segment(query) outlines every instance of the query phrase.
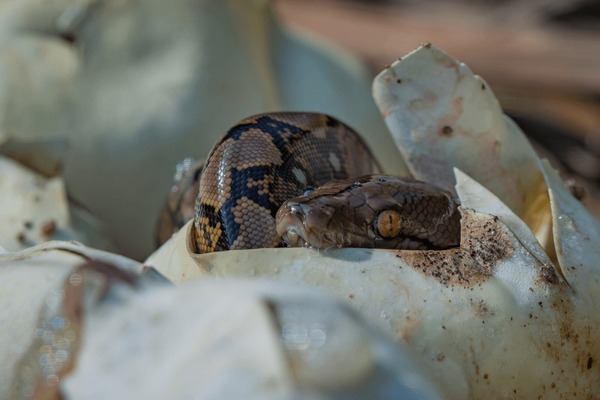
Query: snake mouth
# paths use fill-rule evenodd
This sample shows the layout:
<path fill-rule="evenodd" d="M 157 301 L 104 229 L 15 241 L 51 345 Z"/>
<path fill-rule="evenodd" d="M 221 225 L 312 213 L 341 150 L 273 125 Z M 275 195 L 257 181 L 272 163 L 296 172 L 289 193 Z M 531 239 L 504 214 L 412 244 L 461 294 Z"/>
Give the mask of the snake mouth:
<path fill-rule="evenodd" d="M 331 218 L 332 214 L 326 215 L 320 214 L 316 217 L 314 212 L 307 213 L 308 208 L 304 208 L 297 204 L 281 208 L 278 213 L 276 227 L 278 235 L 284 240 L 288 247 L 305 247 L 321 249 L 348 247 L 374 247 L 361 238 L 339 229 L 326 229 Z M 359 246 L 355 246 L 358 242 Z"/>
<path fill-rule="evenodd" d="M 332 232 L 327 232 L 320 228 L 319 224 L 311 223 L 307 207 L 303 207 L 299 204 L 292 204 L 280 209 L 277 215 L 277 222 L 276 227 L 278 235 L 284 240 L 288 247 L 304 247 L 317 248 L 342 247 L 343 243 L 343 239 L 341 235 L 337 235 Z M 326 222 L 328 218 L 324 218 L 321 214 L 320 220 Z"/>
<path fill-rule="evenodd" d="M 303 219 L 301 215 L 289 213 L 284 216 L 277 219 L 277 232 L 289 247 L 313 247 L 309 238 L 308 233 L 303 223 Z"/>

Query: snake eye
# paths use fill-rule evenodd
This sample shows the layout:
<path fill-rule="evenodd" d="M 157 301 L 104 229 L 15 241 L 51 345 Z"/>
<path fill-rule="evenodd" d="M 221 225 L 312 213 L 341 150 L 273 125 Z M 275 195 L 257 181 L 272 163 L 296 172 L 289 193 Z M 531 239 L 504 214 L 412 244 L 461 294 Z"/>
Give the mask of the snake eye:
<path fill-rule="evenodd" d="M 374 227 L 376 232 L 381 238 L 386 239 L 390 239 L 396 237 L 400 233 L 401 227 L 401 218 L 400 213 L 394 210 L 389 209 L 381 211 L 374 220 Z"/>

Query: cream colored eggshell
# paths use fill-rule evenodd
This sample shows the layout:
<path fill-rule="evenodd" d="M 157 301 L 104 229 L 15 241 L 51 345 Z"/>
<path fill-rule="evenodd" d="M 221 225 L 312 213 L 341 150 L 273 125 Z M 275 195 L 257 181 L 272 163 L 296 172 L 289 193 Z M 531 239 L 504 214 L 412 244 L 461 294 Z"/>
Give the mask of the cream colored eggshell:
<path fill-rule="evenodd" d="M 540 164 L 548 185 L 549 194 L 552 207 L 552 216 L 554 240 L 558 261 L 563 275 L 567 281 L 577 292 L 576 300 L 585 303 L 591 315 L 598 315 L 598 295 L 600 291 L 600 223 L 569 191 L 564 185 L 557 172 L 546 160 L 542 160 Z"/>
<path fill-rule="evenodd" d="M 12 383 L 18 373 L 17 365 L 23 354 L 31 342 L 36 331 L 38 314 L 44 303 L 60 295 L 65 278 L 76 267 L 90 260 L 107 262 L 133 272 L 140 272 L 142 268 L 141 264 L 117 255 L 86 247 L 76 243 L 55 241 L 45 243 L 16 252 L 0 252 L 0 319 L 3 327 L 0 332 L 0 399 L 10 399 Z"/>
<path fill-rule="evenodd" d="M 77 369 L 63 382 L 62 393 L 68 398 L 102 399 L 109 398 L 148 399 L 214 398 L 239 399 L 317 399 L 340 398 L 350 399 L 379 398 L 384 394 L 402 398 L 437 399 L 434 385 L 407 351 L 396 346 L 367 326 L 347 308 L 315 289 L 283 286 L 274 282 L 222 282 L 205 280 L 133 293 L 118 304 L 107 304 L 88 311 L 85 320 L 85 340 L 78 356 Z M 329 397 L 330 392 L 338 393 L 337 397 Z"/>
<path fill-rule="evenodd" d="M 187 225 L 147 261 L 176 282 L 203 277 L 270 277 L 286 283 L 300 283 L 320 287 L 352 304 L 362 315 L 420 353 L 441 386 L 443 394 L 451 399 L 503 397 L 538 398 L 590 397 L 597 392 L 600 350 L 594 332 L 600 321 L 596 308 L 600 294 L 595 268 L 598 248 L 598 225 L 565 190 L 547 165 L 540 162 L 522 132 L 503 113 L 488 86 L 465 66 L 433 46 L 423 46 L 382 72 L 374 82 L 374 96 L 389 127 L 410 168 L 417 177 L 455 189 L 462 203 L 462 248 L 443 251 L 394 251 L 359 249 L 336 249 L 321 251 L 306 249 L 266 249 L 193 255 L 192 224 Z M 557 244 L 555 255 L 551 234 Z"/>
<path fill-rule="evenodd" d="M 362 249 L 337 249 L 322 251 L 301 248 L 234 251 L 200 255 L 190 254 L 192 242 L 188 242 L 192 225 L 188 225 L 154 256 L 146 261 L 175 282 L 196 278 L 267 277 L 284 283 L 305 284 L 322 288 L 353 305 L 369 321 L 382 328 L 418 352 L 440 384 L 443 393 L 450 399 L 498 397 L 515 390 L 524 398 L 538 397 L 555 398 L 576 393 L 583 397 L 597 390 L 596 375 L 600 365 L 587 362 L 600 356 L 600 348 L 594 342 L 593 327 L 600 323 L 600 316 L 589 307 L 573 300 L 576 290 L 562 279 L 525 224 L 490 192 L 464 174 L 457 172 L 458 190 L 464 207 L 461 249 L 442 251 L 393 251 Z M 181 256 L 171 265 L 169 256 L 189 253 L 188 259 Z"/>
<path fill-rule="evenodd" d="M 61 398 L 68 399 L 162 399 L 166 398 L 325 399 L 332 391 L 347 399 L 377 398 L 386 395 L 425 399 L 439 399 L 434 383 L 411 352 L 394 344 L 330 296 L 311 288 L 286 287 L 275 281 L 257 283 L 202 280 L 178 286 L 149 284 L 143 275 L 134 286 L 119 284 L 119 275 L 107 269 L 107 277 L 80 286 L 85 269 L 71 276 L 77 267 L 91 260 L 108 264 L 138 274 L 143 270 L 139 263 L 122 257 L 66 242 L 50 242 L 19 252 L 4 252 L 0 258 L 0 319 L 11 328 L 0 331 L 0 399 L 18 399 L 23 390 L 31 390 L 31 362 L 44 365 L 44 344 L 54 346 L 39 332 L 47 332 L 56 317 L 63 319 L 73 314 L 83 319 L 69 329 L 82 337 L 67 347 L 65 357 L 75 357 L 75 366 L 60 383 Z M 74 296 L 72 287 L 82 287 L 81 299 Z M 58 331 L 57 340 L 75 340 Z M 68 307 L 63 294 L 71 289 Z M 76 313 L 65 314 L 65 308 L 76 309 Z M 103 266 L 99 265 L 95 275 L 101 274 Z M 70 279 L 78 275 L 79 283 Z"/>
<path fill-rule="evenodd" d="M 76 240 L 97 248 L 115 251 L 115 247 L 108 237 L 105 227 L 87 212 L 68 202 L 64 182 L 60 177 L 46 178 L 5 157 L 0 157 L 0 205 L 0 243 L 5 249 L 13 251 L 23 249 L 50 240 Z"/>
<path fill-rule="evenodd" d="M 411 172 L 416 178 L 436 183 L 452 191 L 455 183 L 453 168 L 462 170 L 497 196 L 528 224 L 544 246 L 549 246 L 550 209 L 543 177 L 538 165 L 538 158 L 526 137 L 512 120 L 504 114 L 489 85 L 466 66 L 432 45 L 424 45 L 395 62 L 376 77 L 373 84 L 373 96 L 387 125 Z"/>

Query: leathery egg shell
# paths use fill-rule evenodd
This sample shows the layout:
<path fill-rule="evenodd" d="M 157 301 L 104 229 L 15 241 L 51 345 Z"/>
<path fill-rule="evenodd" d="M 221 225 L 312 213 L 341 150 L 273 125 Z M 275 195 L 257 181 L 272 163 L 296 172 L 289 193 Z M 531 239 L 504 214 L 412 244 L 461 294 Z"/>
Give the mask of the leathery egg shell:
<path fill-rule="evenodd" d="M 445 397 L 453 399 L 513 396 L 521 398 L 593 397 L 600 389 L 600 343 L 595 339 L 599 323 L 600 279 L 598 272 L 600 225 L 572 195 L 549 164 L 539 159 L 518 127 L 504 115 L 488 85 L 465 66 L 433 46 L 426 44 L 393 64 L 374 80 L 374 98 L 412 174 L 456 192 L 461 201 L 462 227 L 461 247 L 442 251 L 397 251 L 362 249 L 334 249 L 323 251 L 302 248 L 235 251 L 201 255 L 193 254 L 190 240 L 190 223 L 146 261 L 175 282 L 212 277 L 266 277 L 282 282 L 320 287 L 353 305 L 365 318 L 417 352 L 437 381 Z"/>
<path fill-rule="evenodd" d="M 288 286 L 271 282 L 197 280 L 183 285 L 173 285 L 139 263 L 116 255 L 65 242 L 49 242 L 18 252 L 0 254 L 0 290 L 6 296 L 0 297 L 0 316 L 11 328 L 0 331 L 0 353 L 3 361 L 0 367 L 0 399 L 43 398 L 86 399 L 123 398 L 131 399 L 214 398 L 280 399 L 285 398 L 321 399 L 328 393 L 336 393 L 336 398 L 353 399 L 392 397 L 399 398 L 440 399 L 435 383 L 412 353 L 366 323 L 354 310 L 328 294 L 313 288 Z"/>

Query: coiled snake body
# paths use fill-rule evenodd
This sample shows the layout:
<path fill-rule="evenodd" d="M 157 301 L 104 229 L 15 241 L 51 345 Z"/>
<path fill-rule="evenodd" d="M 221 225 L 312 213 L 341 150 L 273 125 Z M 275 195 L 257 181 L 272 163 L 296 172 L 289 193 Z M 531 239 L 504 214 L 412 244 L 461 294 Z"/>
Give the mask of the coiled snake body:
<path fill-rule="evenodd" d="M 380 175 L 380 168 L 368 148 L 356 132 L 338 120 L 322 114 L 310 113 L 271 113 L 258 115 L 239 121 L 213 148 L 201 174 L 196 202 L 193 233 L 197 252 L 202 253 L 226 250 L 280 246 L 283 237 L 288 246 L 333 247 L 369 247 L 411 249 L 440 249 L 457 246 L 460 239 L 460 217 L 452 194 L 430 184 L 411 179 Z M 185 191 L 195 187 L 188 178 Z M 185 209 L 185 203 L 170 201 Z M 185 198 L 185 193 L 177 193 L 179 199 Z M 199 174 L 197 168 L 191 173 Z"/>

